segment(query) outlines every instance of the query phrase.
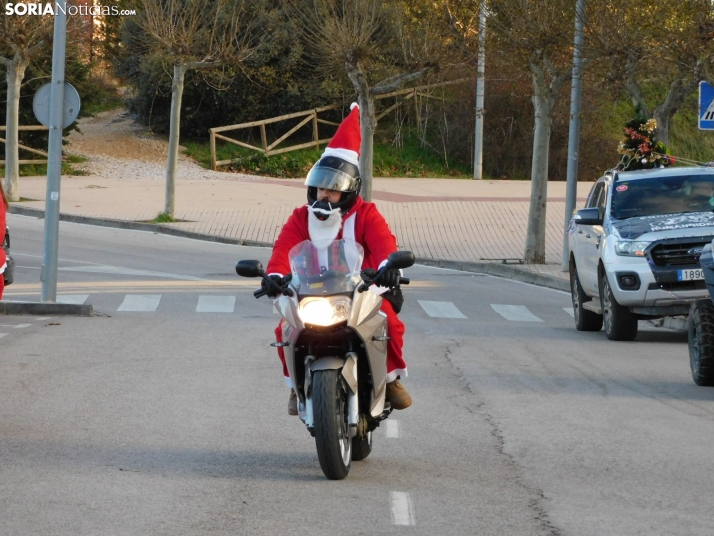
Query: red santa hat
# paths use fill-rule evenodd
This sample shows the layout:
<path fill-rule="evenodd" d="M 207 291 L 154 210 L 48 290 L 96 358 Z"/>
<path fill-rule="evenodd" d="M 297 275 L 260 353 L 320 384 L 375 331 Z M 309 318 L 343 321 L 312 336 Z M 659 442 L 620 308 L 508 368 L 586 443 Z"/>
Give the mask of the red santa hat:
<path fill-rule="evenodd" d="M 351 111 L 349 115 L 343 120 L 334 136 L 329 143 L 322 156 L 335 156 L 355 165 L 359 165 L 359 159 L 361 139 L 359 108 L 357 103 L 352 103 L 350 107 Z"/>

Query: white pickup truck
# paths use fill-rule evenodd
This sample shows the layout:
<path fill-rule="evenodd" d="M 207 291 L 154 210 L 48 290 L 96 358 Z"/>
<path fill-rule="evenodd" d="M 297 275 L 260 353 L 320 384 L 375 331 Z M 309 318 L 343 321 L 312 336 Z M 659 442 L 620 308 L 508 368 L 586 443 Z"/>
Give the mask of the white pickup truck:
<path fill-rule="evenodd" d="M 637 336 L 638 320 L 687 315 L 692 303 L 709 295 L 699 260 L 703 247 L 714 239 L 714 167 L 676 167 L 629 172 L 609 171 L 594 184 L 585 207 L 574 214 L 568 229 L 570 283 L 576 329 L 583 331 L 598 331 L 604 326 L 607 337 L 612 340 L 632 340 Z"/>

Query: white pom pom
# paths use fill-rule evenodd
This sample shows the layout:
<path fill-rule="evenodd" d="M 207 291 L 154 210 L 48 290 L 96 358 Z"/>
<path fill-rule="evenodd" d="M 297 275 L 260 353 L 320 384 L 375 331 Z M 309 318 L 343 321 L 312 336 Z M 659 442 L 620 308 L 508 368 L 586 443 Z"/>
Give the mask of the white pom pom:
<path fill-rule="evenodd" d="M 359 106 L 357 102 L 352 102 L 350 106 L 350 110 L 353 110 L 355 108 L 359 108 Z"/>

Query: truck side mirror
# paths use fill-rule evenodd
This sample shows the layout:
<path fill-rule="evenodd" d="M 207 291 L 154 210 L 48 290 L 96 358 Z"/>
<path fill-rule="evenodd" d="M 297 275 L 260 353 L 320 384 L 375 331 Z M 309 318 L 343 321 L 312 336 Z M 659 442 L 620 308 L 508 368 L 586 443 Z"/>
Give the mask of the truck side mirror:
<path fill-rule="evenodd" d="M 573 222 L 577 225 L 602 225 L 603 219 L 600 215 L 599 210 L 596 206 L 591 208 L 585 208 L 577 211 L 573 217 Z"/>

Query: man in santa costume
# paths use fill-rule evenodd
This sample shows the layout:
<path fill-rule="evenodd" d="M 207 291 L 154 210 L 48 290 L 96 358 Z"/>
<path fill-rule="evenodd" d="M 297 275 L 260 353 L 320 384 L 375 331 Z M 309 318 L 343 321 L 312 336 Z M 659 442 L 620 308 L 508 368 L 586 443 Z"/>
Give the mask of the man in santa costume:
<path fill-rule="evenodd" d="M 308 173 L 306 180 L 308 204 L 294 210 L 276 241 L 266 270 L 270 278 L 277 282 L 285 275 L 291 272 L 287 254 L 296 245 L 306 240 L 331 240 L 348 239 L 359 243 L 364 249 L 363 269 L 379 269 L 385 264 L 390 253 L 397 251 L 396 239 L 375 204 L 364 201 L 360 196 L 361 180 L 358 167 L 361 138 L 358 105 L 353 103 L 349 114 L 342 123 L 320 159 Z M 382 311 L 387 315 L 387 327 L 390 338 L 387 349 L 387 387 L 386 396 L 394 409 L 404 409 L 412 405 L 411 397 L 398 380 L 407 374 L 407 367 L 402 355 L 404 325 L 397 317 L 401 304 L 401 293 L 384 292 L 398 285 L 400 270 L 387 270 L 369 289 L 383 295 Z M 286 381 L 291 390 L 288 408 L 289 415 L 297 415 L 297 398 L 289 377 L 282 348 L 278 348 Z M 277 296 L 276 287 L 263 280 L 262 287 L 271 298 Z M 278 342 L 283 337 L 280 324 L 275 332 Z"/>

